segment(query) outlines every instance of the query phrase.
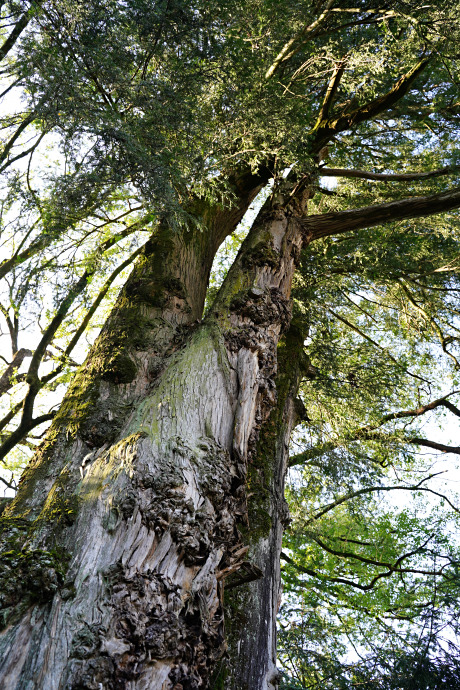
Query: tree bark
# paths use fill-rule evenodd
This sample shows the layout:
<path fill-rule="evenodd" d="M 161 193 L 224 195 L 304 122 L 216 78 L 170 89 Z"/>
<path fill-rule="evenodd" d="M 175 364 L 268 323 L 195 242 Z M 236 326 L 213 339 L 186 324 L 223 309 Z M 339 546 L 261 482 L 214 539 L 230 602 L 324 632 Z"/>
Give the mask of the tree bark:
<path fill-rule="evenodd" d="M 284 488 L 288 461 L 290 436 L 294 426 L 302 415 L 303 407 L 297 396 L 300 383 L 308 365 L 303 354 L 304 335 L 295 325 L 291 326 L 278 345 L 278 372 L 276 377 L 277 403 L 263 427 L 257 446 L 257 452 L 248 472 L 248 486 L 249 490 L 247 539 L 249 546 L 247 561 L 251 566 L 238 572 L 233 582 L 230 578 L 225 595 L 225 611 L 228 648 L 228 657 L 218 672 L 229 690 L 248 690 L 255 688 L 262 690 L 275 690 L 278 686 L 279 672 L 276 666 L 276 619 L 282 594 L 281 587 L 280 558 L 283 530 L 289 520 L 289 511 L 284 496 Z"/>
<path fill-rule="evenodd" d="M 160 226 L 132 274 L 106 326 L 65 399 L 46 440 L 21 482 L 17 497 L 1 518 L 3 549 L 0 571 L 1 610 L 5 627 L 0 639 L 0 686 L 6 690 L 33 689 L 190 689 L 207 687 L 226 646 L 222 597 L 226 580 L 242 571 L 258 575 L 257 563 L 244 563 L 252 526 L 248 506 L 248 464 L 256 463 L 258 435 L 276 401 L 277 344 L 290 321 L 290 287 L 305 231 L 293 211 L 302 211 L 309 191 L 288 199 L 290 204 L 266 205 L 250 232 L 205 321 L 200 321 L 211 263 L 218 244 L 236 224 L 258 187 L 253 184 L 233 211 L 207 218 L 209 234 L 175 234 Z M 280 545 L 279 494 L 271 507 L 273 523 L 267 533 L 251 542 L 252 557 L 264 567 L 271 594 L 263 600 L 264 609 L 274 626 L 273 600 L 280 584 L 276 561 Z M 259 654 L 260 688 L 270 687 L 273 659 L 274 632 L 268 633 L 263 644 L 270 650 Z M 272 471 L 273 480 L 281 481 L 285 461 L 283 449 L 273 448 L 278 467 Z"/>
<path fill-rule="evenodd" d="M 361 229 L 374 227 L 389 222 L 426 216 L 445 212 L 460 207 L 460 188 L 456 187 L 449 191 L 431 195 L 411 197 L 390 202 L 368 206 L 362 208 L 333 213 L 314 215 L 310 216 L 304 220 L 305 228 L 310 232 L 312 241 L 321 238 Z"/>

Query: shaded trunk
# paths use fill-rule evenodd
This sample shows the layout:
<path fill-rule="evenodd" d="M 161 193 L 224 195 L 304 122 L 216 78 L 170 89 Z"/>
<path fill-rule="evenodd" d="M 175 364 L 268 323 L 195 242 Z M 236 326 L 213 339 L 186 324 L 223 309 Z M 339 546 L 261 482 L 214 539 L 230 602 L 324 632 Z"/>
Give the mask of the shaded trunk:
<path fill-rule="evenodd" d="M 257 464 L 257 438 L 275 402 L 276 350 L 281 333 L 290 323 L 289 297 L 293 272 L 304 236 L 302 226 L 287 209 L 266 207 L 257 220 L 204 323 L 199 323 L 212 259 L 221 239 L 232 229 L 255 192 L 251 191 L 226 221 L 219 211 L 208 225 L 212 233 L 174 235 L 160 226 L 126 285 L 107 324 L 73 384 L 41 450 L 24 475 L 16 499 L 1 519 L 4 551 L 0 568 L 2 614 L 5 626 L 0 641 L 0 687 L 7 689 L 159 688 L 181 690 L 205 687 L 225 649 L 222 597 L 224 582 L 240 572 L 261 575 L 255 564 L 246 562 L 252 517 L 248 513 L 248 465 Z M 278 560 L 280 527 L 278 516 L 284 472 L 284 449 L 276 447 L 273 455 L 279 466 L 271 474 L 278 486 L 271 529 L 252 541 L 253 558 L 265 566 Z M 272 593 L 263 605 L 273 613 L 273 594 L 278 587 L 277 565 L 266 571 Z M 288 431 L 292 401 L 288 394 L 282 403 Z M 266 641 L 272 666 L 273 633 Z"/>
<path fill-rule="evenodd" d="M 249 528 L 247 537 L 250 548 L 248 556 L 253 569 L 258 569 L 261 576 L 249 583 L 244 583 L 251 578 L 251 571 L 238 573 L 234 581 L 230 581 L 225 594 L 225 607 L 226 627 L 229 646 L 228 659 L 223 661 L 220 671 L 221 678 L 225 680 L 225 687 L 234 690 L 273 690 L 278 687 L 279 673 L 276 667 L 276 620 L 281 598 L 280 556 L 283 531 L 289 519 L 288 507 L 284 497 L 284 489 L 288 460 L 290 435 L 302 412 L 302 405 L 296 396 L 303 375 L 308 367 L 303 355 L 303 334 L 292 324 L 278 346 L 278 372 L 276 377 L 277 403 L 263 427 L 257 446 L 257 454 L 248 472 L 248 489 L 251 495 L 248 507 Z"/>

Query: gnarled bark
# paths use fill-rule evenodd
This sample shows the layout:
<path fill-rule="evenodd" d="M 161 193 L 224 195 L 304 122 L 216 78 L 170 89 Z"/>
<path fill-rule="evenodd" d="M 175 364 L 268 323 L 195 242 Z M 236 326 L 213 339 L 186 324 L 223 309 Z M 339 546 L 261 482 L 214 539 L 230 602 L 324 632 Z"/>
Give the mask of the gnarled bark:
<path fill-rule="evenodd" d="M 207 222 L 213 233 L 191 242 L 186 233 L 174 235 L 161 226 L 126 285 L 107 324 L 69 392 L 41 451 L 22 479 L 18 496 L 2 518 L 4 552 L 0 574 L 5 627 L 0 642 L 0 684 L 7 689 L 101 688 L 205 688 L 225 648 L 222 597 L 225 581 L 240 571 L 258 576 L 257 563 L 247 563 L 244 530 L 252 530 L 248 509 L 248 464 L 256 462 L 258 434 L 276 402 L 277 342 L 290 321 L 290 288 L 297 257 L 305 237 L 303 227 L 292 213 L 294 200 L 286 207 L 266 205 L 247 238 L 205 321 L 199 324 L 210 266 L 219 240 L 237 220 L 253 192 L 248 192 L 225 226 L 221 211 Z M 280 530 L 275 506 L 273 536 L 253 546 L 253 558 L 264 564 L 278 551 Z M 259 659 L 261 667 L 273 669 L 273 637 L 268 636 L 269 653 Z M 275 451 L 281 464 L 272 477 L 283 478 L 284 452 Z M 277 567 L 266 574 L 277 590 Z M 304 205 L 300 194 L 294 203 Z"/>
<path fill-rule="evenodd" d="M 276 378 L 277 403 L 263 427 L 257 446 L 257 452 L 249 470 L 249 497 L 247 539 L 250 547 L 248 555 L 253 571 L 257 568 L 259 577 L 249 582 L 251 573 L 247 574 L 243 570 L 225 593 L 226 626 L 229 646 L 228 658 L 220 670 L 220 676 L 225 679 L 225 687 L 232 690 L 248 690 L 252 688 L 263 690 L 273 690 L 278 687 L 279 672 L 276 666 L 276 619 L 281 599 L 280 556 L 283 531 L 289 517 L 288 507 L 284 497 L 284 487 L 287 468 L 290 434 L 299 417 L 299 401 L 296 397 L 302 376 L 307 366 L 303 353 L 303 335 L 293 324 L 278 345 L 278 370 Z"/>

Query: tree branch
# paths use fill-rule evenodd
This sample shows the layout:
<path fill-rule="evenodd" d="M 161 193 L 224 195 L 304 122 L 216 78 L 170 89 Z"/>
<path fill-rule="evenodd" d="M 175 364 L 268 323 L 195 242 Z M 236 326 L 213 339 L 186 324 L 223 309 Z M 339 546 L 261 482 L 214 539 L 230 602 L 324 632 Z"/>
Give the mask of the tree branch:
<path fill-rule="evenodd" d="M 441 169 L 427 172 L 411 173 L 376 173 L 355 169 L 333 168 L 319 168 L 319 172 L 320 176 L 331 177 L 337 177 L 356 178 L 380 181 L 415 181 L 429 179 L 435 177 L 452 174 L 460 171 L 460 167 L 456 166 L 448 166 Z"/>
<path fill-rule="evenodd" d="M 45 231 L 23 251 L 14 255 L 0 263 L 0 279 L 4 278 L 11 270 L 35 255 L 42 250 L 47 248 L 56 238 L 52 232 Z M 150 215 L 148 214 L 124 229 L 108 240 L 97 250 L 100 252 L 105 251 L 119 241 L 145 226 L 150 221 Z M 64 223 L 60 232 L 63 232 L 67 229 Z"/>
<path fill-rule="evenodd" d="M 70 342 L 66 348 L 62 356 L 63 362 L 55 369 L 41 379 L 42 383 L 45 384 L 57 376 L 62 370 L 66 361 L 82 335 L 86 329 L 92 317 L 102 302 L 115 278 L 128 266 L 132 263 L 143 250 L 145 245 L 142 245 L 111 273 L 97 297 L 86 314 Z"/>
<path fill-rule="evenodd" d="M 9 158 L 0 169 L 0 174 L 6 170 L 11 164 L 25 157 L 36 150 L 43 139 L 48 132 L 48 129 L 42 133 L 34 143 L 34 144 L 27 149 L 21 152 L 12 158 Z"/>
<path fill-rule="evenodd" d="M 18 352 L 16 352 L 11 363 L 8 366 L 3 374 L 0 378 L 0 395 L 2 395 L 12 387 L 15 383 L 14 379 L 14 375 L 20 367 L 24 359 L 32 355 L 31 351 L 25 348 L 21 348 Z"/>
<path fill-rule="evenodd" d="M 411 444 L 418 445 L 434 449 L 446 453 L 451 453 L 460 454 L 460 447 L 450 446 L 418 437 L 413 437 L 409 439 L 405 439 L 406 442 Z"/>
<path fill-rule="evenodd" d="M 327 87 L 326 93 L 319 113 L 316 126 L 320 126 L 321 122 L 327 119 L 339 85 L 348 59 L 345 57 L 335 65 L 332 76 Z"/>
<path fill-rule="evenodd" d="M 434 575 L 444 575 L 443 570 L 435 571 L 431 571 L 408 569 L 398 567 L 402 559 L 414 555 L 413 553 L 405 554 L 396 561 L 395 567 L 390 567 L 387 571 L 375 575 L 368 585 L 362 585 L 346 578 L 338 577 L 331 577 L 297 564 L 293 559 L 283 552 L 281 552 L 281 559 L 301 572 L 309 575 L 314 578 L 339 584 L 343 584 L 351 586 L 362 591 L 368 591 L 374 588 L 374 587 L 380 579 L 389 577 L 395 573 L 404 573 L 409 572 L 414 573 Z"/>
<path fill-rule="evenodd" d="M 424 491 L 433 494 L 446 501 L 456 513 L 460 513 L 460 509 L 455 506 L 446 496 L 427 487 L 423 487 L 422 484 L 437 476 L 446 472 L 442 471 L 430 475 L 424 478 L 417 484 L 413 485 L 377 486 L 368 487 L 355 491 L 343 496 L 327 505 L 320 511 L 307 520 L 306 525 L 308 525 L 312 522 L 317 520 L 338 506 L 354 498 L 370 493 L 386 492 L 395 490 L 414 491 Z"/>
<path fill-rule="evenodd" d="M 330 13 L 330 8 L 332 7 L 334 0 L 328 0 L 325 10 L 320 15 L 312 24 L 306 26 L 286 43 L 275 58 L 272 64 L 267 70 L 265 74 L 265 79 L 270 79 L 275 73 L 281 64 L 287 61 L 297 54 L 302 47 L 308 40 L 314 36 L 315 32 L 326 20 Z M 295 43 L 300 41 L 300 44 L 295 49 L 294 47 Z"/>
<path fill-rule="evenodd" d="M 379 427 L 388 421 L 404 418 L 421 416 L 427 412 L 435 409 L 441 406 L 445 407 L 454 413 L 455 415 L 460 417 L 460 410 L 454 405 L 447 400 L 448 397 L 460 393 L 459 389 L 450 393 L 423 406 L 409 410 L 394 412 L 383 416 L 377 425 L 369 426 L 361 428 L 364 431 L 370 431 Z"/>
<path fill-rule="evenodd" d="M 394 564 L 384 561 L 379 561 L 375 559 L 368 558 L 359 554 L 353 552 L 343 551 L 339 551 L 330 547 L 326 544 L 318 537 L 314 535 L 309 535 L 311 539 L 327 552 L 333 555 L 349 559 L 356 560 L 363 563 L 380 567 L 385 567 L 389 569 L 393 572 L 398 569 L 402 561 L 420 552 L 420 550 L 424 547 L 431 537 L 428 538 L 423 545 L 399 557 Z"/>
<path fill-rule="evenodd" d="M 353 330 L 358 333 L 358 334 L 377 348 L 384 352 L 397 366 L 400 366 L 398 360 L 391 355 L 387 349 L 381 346 L 378 342 L 374 340 L 360 329 L 356 325 L 349 321 L 345 318 L 329 308 L 327 311 L 340 321 Z M 422 381 L 427 382 L 427 380 L 420 376 L 403 367 L 400 368 L 412 377 L 418 379 Z"/>
<path fill-rule="evenodd" d="M 289 467 L 301 464 L 330 452 L 350 441 L 389 439 L 388 435 L 381 434 L 375 431 L 387 422 L 393 420 L 420 416 L 441 406 L 447 408 L 455 415 L 460 417 L 460 409 L 446 399 L 449 397 L 460 392 L 454 391 L 428 404 L 415 409 L 395 412 L 385 415 L 375 424 L 361 427 L 340 442 L 329 442 L 325 443 L 319 447 L 313 448 L 293 456 L 289 460 Z M 407 438 L 398 438 L 399 441 L 416 445 L 421 445 L 445 452 L 460 453 L 460 447 L 449 446 L 417 437 L 411 437 Z"/>
<path fill-rule="evenodd" d="M 355 230 L 374 227 L 385 223 L 431 215 L 446 212 L 460 207 L 460 187 L 434 195 L 411 197 L 386 203 L 373 205 L 354 210 L 308 216 L 301 220 L 311 241 L 329 236 L 336 235 Z"/>
<path fill-rule="evenodd" d="M 325 119 L 316 123 L 312 131 L 316 135 L 312 147 L 312 151 L 316 153 L 334 136 L 340 132 L 348 129 L 374 117 L 390 108 L 405 95 L 414 81 L 423 71 L 432 59 L 434 55 L 430 54 L 429 56 L 423 59 L 416 65 L 399 79 L 389 91 L 385 94 L 356 109 L 350 113 L 334 119 Z"/>
<path fill-rule="evenodd" d="M 0 60 L 3 60 L 16 43 L 19 37 L 26 27 L 32 18 L 36 10 L 36 7 L 30 7 L 17 22 L 13 30 L 0 48 Z M 35 0 L 34 5 L 40 5 L 39 0 Z"/>
<path fill-rule="evenodd" d="M 17 128 L 14 134 L 10 138 L 3 148 L 2 152 L 0 154 L 0 163 L 7 159 L 11 150 L 18 139 L 22 133 L 27 127 L 30 124 L 36 119 L 37 115 L 37 111 L 31 111 L 22 121 Z M 6 164 L 2 168 L 4 171 Z"/>
<path fill-rule="evenodd" d="M 0 476 L 0 481 L 8 488 L 14 490 L 12 491 L 16 491 L 17 487 L 12 483 L 7 481 L 4 477 Z M 5 506 L 0 506 L 1 507 L 3 508 Z M 1 500 L 5 500 L 4 498 Z"/>

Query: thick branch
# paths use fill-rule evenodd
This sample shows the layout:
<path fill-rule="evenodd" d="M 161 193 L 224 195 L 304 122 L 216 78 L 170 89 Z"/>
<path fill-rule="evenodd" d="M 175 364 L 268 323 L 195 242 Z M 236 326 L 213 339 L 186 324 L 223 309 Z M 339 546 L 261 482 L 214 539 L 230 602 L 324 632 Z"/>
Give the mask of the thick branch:
<path fill-rule="evenodd" d="M 318 116 L 317 127 L 328 117 L 332 105 L 344 71 L 346 63 L 346 58 L 337 63 L 333 71 L 333 74 L 329 82 L 323 102 Z"/>
<path fill-rule="evenodd" d="M 370 565 L 374 565 L 378 567 L 384 567 L 388 568 L 392 571 L 399 569 L 401 562 L 406 559 L 420 552 L 429 539 L 425 543 L 422 547 L 418 547 L 412 551 L 402 555 L 398 558 L 394 564 L 390 562 L 369 558 L 353 552 L 351 551 L 342 551 L 334 549 L 326 544 L 322 539 L 314 535 L 310 535 L 311 539 L 327 552 L 333 555 L 361 562 Z"/>
<path fill-rule="evenodd" d="M 369 431 L 378 428 L 388 421 L 405 418 L 421 416 L 427 412 L 435 409 L 440 406 L 445 407 L 455 414 L 456 416 L 460 416 L 460 410 L 454 405 L 447 400 L 447 398 L 460 392 L 456 390 L 423 406 L 409 410 L 394 412 L 383 416 L 377 425 L 369 426 L 362 429 L 364 431 Z"/>
<path fill-rule="evenodd" d="M 3 60 L 16 43 L 19 37 L 24 30 L 27 26 L 36 10 L 36 6 L 26 11 L 18 21 L 10 34 L 3 44 L 0 48 L 0 60 Z M 37 1 L 33 3 L 35 6 L 41 3 Z"/>
<path fill-rule="evenodd" d="M 371 119 L 390 108 L 405 95 L 414 81 L 423 71 L 432 59 L 432 54 L 422 60 L 398 80 L 390 90 L 385 94 L 356 109 L 350 113 L 334 119 L 330 118 L 317 122 L 313 130 L 317 134 L 312 147 L 312 151 L 317 152 L 334 136 L 340 132 L 347 130 L 363 122 Z"/>
<path fill-rule="evenodd" d="M 450 446 L 418 437 L 413 437 L 405 441 L 411 444 L 422 446 L 430 448 L 446 453 L 451 453 L 460 454 L 460 447 Z"/>
<path fill-rule="evenodd" d="M 402 438 L 376 432 L 363 432 L 361 429 L 361 433 L 345 439 L 341 442 L 329 442 L 295 455 L 290 458 L 289 463 L 289 467 L 291 467 L 307 463 L 322 456 L 326 453 L 331 452 L 343 445 L 347 442 L 363 440 L 376 441 L 398 441 L 401 443 L 427 447 L 445 453 L 449 453 L 460 454 L 460 447 L 450 446 L 418 437 Z"/>
<path fill-rule="evenodd" d="M 445 175 L 453 174 L 459 172 L 460 168 L 456 166 L 448 166 L 441 169 L 426 172 L 412 173 L 375 173 L 357 169 L 331 168 L 319 168 L 319 175 L 327 177 L 341 177 L 365 179 L 379 181 L 415 181 L 428 179 Z"/>
<path fill-rule="evenodd" d="M 445 212 L 460 207 L 460 187 L 446 192 L 425 196 L 410 197 L 406 199 L 368 206 L 360 209 L 333 213 L 309 216 L 301 221 L 313 240 L 359 229 L 374 227 L 389 222 L 427 216 Z"/>

